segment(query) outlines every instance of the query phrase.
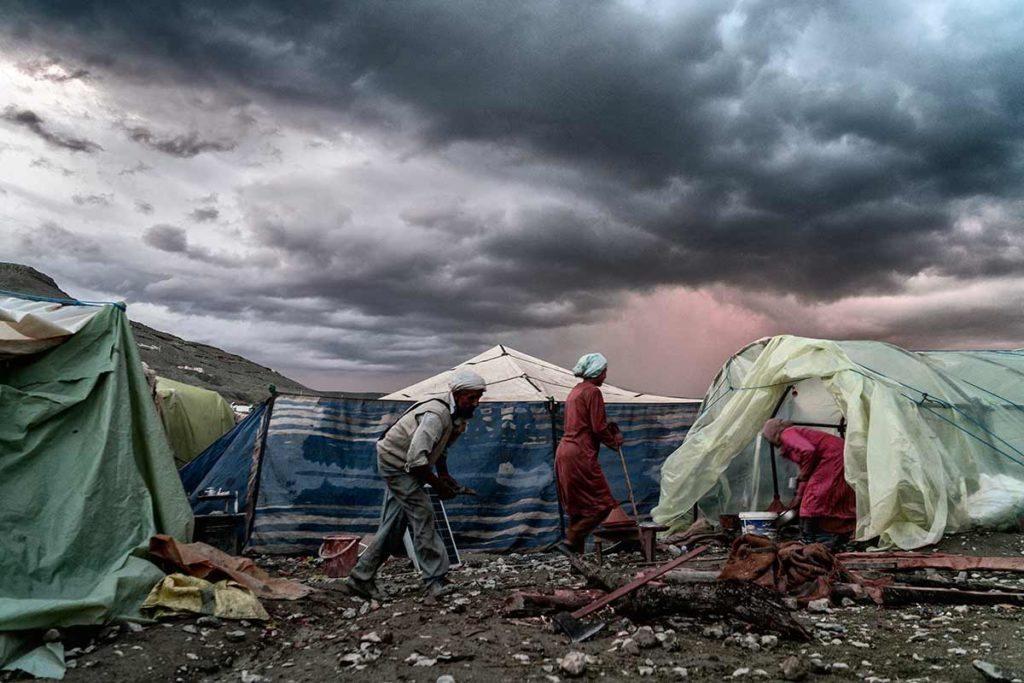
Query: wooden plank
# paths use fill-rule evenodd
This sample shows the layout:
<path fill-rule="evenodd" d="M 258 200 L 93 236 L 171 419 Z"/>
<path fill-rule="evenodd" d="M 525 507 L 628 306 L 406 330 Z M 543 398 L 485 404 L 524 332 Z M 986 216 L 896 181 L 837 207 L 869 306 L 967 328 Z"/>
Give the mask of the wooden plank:
<path fill-rule="evenodd" d="M 572 613 L 572 617 L 580 619 L 604 607 L 614 601 L 632 592 L 638 588 L 705 552 L 709 546 L 701 546 L 643 575 L 588 605 Z"/>

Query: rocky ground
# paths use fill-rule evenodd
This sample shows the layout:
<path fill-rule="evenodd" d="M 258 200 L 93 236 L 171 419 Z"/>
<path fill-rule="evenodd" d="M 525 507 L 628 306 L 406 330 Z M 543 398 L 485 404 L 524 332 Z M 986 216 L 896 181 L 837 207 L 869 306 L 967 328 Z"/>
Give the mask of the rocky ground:
<path fill-rule="evenodd" d="M 119 681 L 360 681 L 499 681 L 621 680 L 645 677 L 655 681 L 736 679 L 840 681 L 985 681 L 975 659 L 1003 672 L 1003 681 L 1024 670 L 1021 609 L 1013 606 L 914 606 L 896 609 L 861 606 L 836 607 L 826 612 L 800 612 L 797 617 L 814 631 L 812 643 L 787 642 L 767 633 L 751 633 L 740 624 L 673 617 L 646 623 L 632 623 L 607 610 L 599 616 L 610 625 L 591 640 L 575 645 L 544 617 L 508 617 L 501 610 L 507 598 L 517 590 L 582 587 L 582 580 L 570 575 L 566 561 L 555 553 L 499 556 L 470 555 L 453 575 L 462 590 L 442 604 L 429 604 L 418 592 L 417 581 L 407 562 L 389 564 L 382 577 L 395 598 L 381 605 L 350 598 L 322 574 L 318 559 L 309 558 L 259 558 L 259 563 L 272 572 L 305 581 L 320 590 L 299 602 L 264 602 L 273 619 L 270 623 L 223 622 L 207 617 L 154 624 L 65 631 L 63 636 L 71 667 L 65 680 L 85 683 Z M 937 550 L 979 555 L 1024 555 L 1024 535 L 983 533 L 947 538 Z M 1024 575 L 979 572 L 958 576 L 945 572 L 950 581 L 995 582 L 1024 589 Z M 633 557 L 613 556 L 605 561 L 631 569 L 642 569 Z M 704 559 L 696 569 L 714 564 Z"/>

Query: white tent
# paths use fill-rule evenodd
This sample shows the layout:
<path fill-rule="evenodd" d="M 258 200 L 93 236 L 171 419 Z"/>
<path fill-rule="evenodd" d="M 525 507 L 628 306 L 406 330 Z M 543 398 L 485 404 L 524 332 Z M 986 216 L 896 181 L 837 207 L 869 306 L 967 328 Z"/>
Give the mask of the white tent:
<path fill-rule="evenodd" d="M 382 397 L 382 400 L 421 400 L 447 394 L 449 378 L 454 371 L 460 368 L 469 368 L 481 375 L 487 382 L 487 389 L 482 400 L 486 402 L 546 402 L 550 399 L 564 403 L 569 392 L 580 380 L 569 370 L 501 345 L 497 345 L 453 368 L 422 381 Z M 699 404 L 699 400 L 655 395 L 635 392 L 605 384 L 601 387 L 606 403 L 679 404 Z"/>

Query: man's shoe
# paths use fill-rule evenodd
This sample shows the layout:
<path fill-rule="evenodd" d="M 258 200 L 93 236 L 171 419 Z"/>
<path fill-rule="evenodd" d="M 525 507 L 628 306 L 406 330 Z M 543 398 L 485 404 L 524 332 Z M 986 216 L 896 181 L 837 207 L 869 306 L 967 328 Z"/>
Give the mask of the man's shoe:
<path fill-rule="evenodd" d="M 449 580 L 443 578 L 432 581 L 424 587 L 424 593 L 428 598 L 438 599 L 453 594 L 457 589 L 457 585 Z"/>
<path fill-rule="evenodd" d="M 379 587 L 374 580 L 365 581 L 352 576 L 346 578 L 344 585 L 351 594 L 366 600 L 374 600 L 381 602 L 387 600 L 387 596 Z"/>

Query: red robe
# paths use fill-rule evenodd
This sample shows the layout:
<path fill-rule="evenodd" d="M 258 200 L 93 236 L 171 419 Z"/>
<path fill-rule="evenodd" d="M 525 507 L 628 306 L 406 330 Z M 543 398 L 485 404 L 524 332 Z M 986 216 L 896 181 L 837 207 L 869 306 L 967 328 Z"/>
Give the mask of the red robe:
<path fill-rule="evenodd" d="M 570 518 L 592 516 L 607 512 L 618 505 L 611 492 L 597 459 L 600 442 L 613 449 L 616 437 L 608 425 L 603 396 L 599 388 L 590 382 L 582 381 L 573 388 L 566 399 L 563 436 L 556 451 L 555 464 L 560 499 Z"/>
<path fill-rule="evenodd" d="M 798 489 L 802 494 L 799 511 L 801 518 L 821 518 L 823 529 L 834 533 L 854 531 L 856 519 L 856 506 L 855 493 L 845 480 L 844 459 L 844 440 L 838 437 L 815 429 L 796 427 L 788 427 L 781 433 L 782 455 L 798 465 L 800 485 Z"/>

